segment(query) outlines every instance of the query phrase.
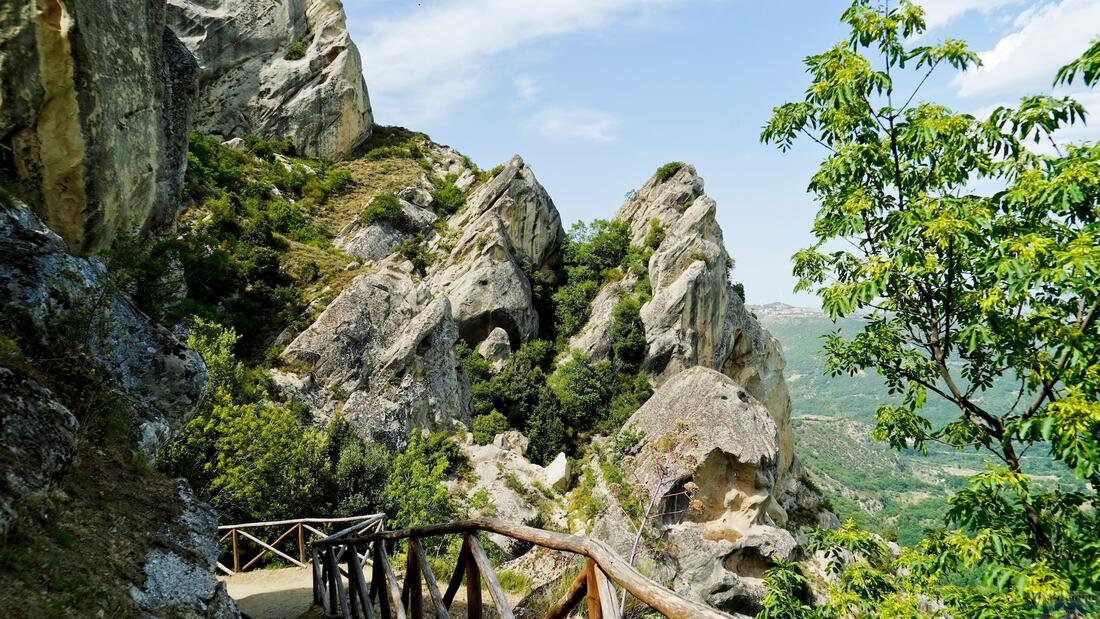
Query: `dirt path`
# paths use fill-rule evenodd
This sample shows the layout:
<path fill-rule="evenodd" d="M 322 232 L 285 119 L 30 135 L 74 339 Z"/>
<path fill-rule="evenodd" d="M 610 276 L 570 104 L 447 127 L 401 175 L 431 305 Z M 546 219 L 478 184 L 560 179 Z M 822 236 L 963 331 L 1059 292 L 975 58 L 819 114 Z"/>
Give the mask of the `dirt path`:
<path fill-rule="evenodd" d="M 236 602 L 241 612 L 250 619 L 321 619 L 324 615 L 319 608 L 311 608 L 312 596 L 312 582 L 310 570 L 306 568 L 286 568 L 285 569 L 257 570 L 222 578 L 230 595 Z M 459 589 L 451 611 L 452 618 L 459 619 L 466 617 L 465 587 Z M 487 616 L 496 617 L 488 591 L 483 591 L 483 600 Z M 425 606 L 429 610 L 428 615 L 433 616 L 429 594 L 425 588 L 424 594 Z M 520 596 L 509 594 L 510 601 L 514 606 L 519 600 Z"/>
<path fill-rule="evenodd" d="M 310 569 L 296 567 L 283 569 L 259 570 L 237 574 L 223 579 L 226 583 L 228 592 L 237 603 L 242 613 L 253 619 L 296 619 L 323 615 L 311 612 L 312 594 L 312 582 Z"/>

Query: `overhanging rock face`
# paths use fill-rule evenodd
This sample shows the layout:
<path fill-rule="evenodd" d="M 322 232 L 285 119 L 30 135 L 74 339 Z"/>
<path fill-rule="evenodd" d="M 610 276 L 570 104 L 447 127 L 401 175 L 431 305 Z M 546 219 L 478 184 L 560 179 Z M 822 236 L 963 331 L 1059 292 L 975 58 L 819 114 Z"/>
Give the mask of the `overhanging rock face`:
<path fill-rule="evenodd" d="M 301 154 L 333 160 L 348 154 L 371 134 L 372 114 L 358 50 L 347 32 L 343 7 L 339 0 L 284 0 L 280 2 L 247 0 L 168 0 L 168 24 L 195 55 L 201 64 L 200 91 L 196 107 L 195 130 L 228 138 L 254 134 L 272 138 L 290 138 Z"/>

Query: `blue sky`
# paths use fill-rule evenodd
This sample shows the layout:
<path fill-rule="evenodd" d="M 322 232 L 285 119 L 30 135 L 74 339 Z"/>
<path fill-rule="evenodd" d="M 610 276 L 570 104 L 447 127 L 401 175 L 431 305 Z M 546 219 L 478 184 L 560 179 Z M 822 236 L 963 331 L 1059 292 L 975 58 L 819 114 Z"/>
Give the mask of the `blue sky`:
<path fill-rule="evenodd" d="M 696 165 L 715 201 L 728 249 L 737 262 L 732 278 L 745 284 L 749 303 L 781 302 L 817 306 L 814 296 L 794 293 L 789 256 L 807 244 L 815 206 L 805 187 L 822 154 L 814 144 L 802 143 L 786 155 L 758 142 L 759 131 L 775 105 L 801 97 L 807 83 L 801 59 L 824 50 L 845 36 L 838 19 L 848 2 L 825 0 L 344 0 L 350 31 L 360 49 L 376 122 L 416 129 L 467 154 L 482 168 L 490 168 L 517 153 L 523 156 L 553 198 L 565 222 L 611 217 L 628 191 L 644 182 L 660 164 L 678 159 Z M 923 39 L 964 38 L 983 56 L 984 68 L 958 77 L 946 73 L 926 85 L 922 97 L 980 114 L 1027 93 L 1048 91 L 1055 69 L 1078 55 L 1100 31 L 1100 0 L 933 0 L 924 2 L 930 29 Z M 1059 140 L 1097 139 L 1100 132 L 1076 127 Z M 1074 93 L 1091 109 L 1100 115 L 1100 93 Z"/>

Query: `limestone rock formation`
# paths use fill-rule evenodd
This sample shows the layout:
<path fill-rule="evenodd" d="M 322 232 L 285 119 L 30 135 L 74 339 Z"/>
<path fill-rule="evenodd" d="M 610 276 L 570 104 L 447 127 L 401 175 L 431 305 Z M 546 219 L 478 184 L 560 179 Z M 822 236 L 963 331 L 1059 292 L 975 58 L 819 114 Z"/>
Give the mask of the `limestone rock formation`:
<path fill-rule="evenodd" d="M 43 224 L 29 207 L 0 194 L 0 311 L 8 328 L 4 364 L 0 376 L 0 534 L 17 521 L 26 527 L 43 518 L 34 510 L 88 499 L 51 490 L 57 485 L 74 484 L 71 478 L 103 454 L 92 435 L 80 434 L 89 417 L 76 417 L 85 399 L 97 404 L 80 412 L 96 420 L 106 403 L 97 401 L 105 393 L 116 395 L 118 404 L 134 417 L 137 442 L 150 455 L 181 428 L 200 403 L 207 381 L 206 367 L 197 353 L 187 349 L 175 334 L 150 322 L 111 286 L 104 264 L 96 258 L 83 258 L 67 253 L 64 241 Z M 140 564 L 146 579 L 128 593 L 146 617 L 239 618 L 237 608 L 213 574 L 218 551 L 214 513 L 182 484 L 177 487 L 181 507 L 177 513 L 166 503 L 165 514 L 177 514 L 154 529 L 110 531 L 112 545 L 149 553 Z M 131 481 L 144 497 L 150 488 L 174 483 L 152 473 Z M 32 502 L 31 498 L 47 498 L 45 502 Z M 118 574 L 123 583 L 130 576 Z"/>
<path fill-rule="evenodd" d="M 715 369 L 735 379 L 749 394 L 766 405 L 778 427 L 780 451 L 777 468 L 782 477 L 794 463 L 793 438 L 790 426 L 790 400 L 783 374 L 785 363 L 778 343 L 758 322 L 727 278 L 732 264 L 724 248 L 723 234 L 715 219 L 717 204 L 704 193 L 704 182 L 692 166 L 684 164 L 666 179 L 656 174 L 622 204 L 614 218 L 629 223 L 632 244 L 643 245 L 654 221 L 664 231 L 664 238 L 647 263 L 653 297 L 642 308 L 640 314 L 646 331 L 647 351 L 644 365 L 656 387 L 688 368 L 699 366 Z M 634 289 L 630 277 L 603 287 L 594 299 L 589 321 L 569 343 L 596 360 L 609 358 L 610 350 L 608 341 L 615 304 Z"/>
<path fill-rule="evenodd" d="M 460 234 L 443 261 L 429 272 L 429 285 L 433 294 L 449 296 L 463 338 L 471 342 L 481 342 L 498 326 L 508 332 L 513 348 L 538 334 L 538 316 L 533 306 L 529 279 L 525 272 L 549 271 L 556 262 L 564 233 L 559 215 L 547 193 L 521 158 L 516 155 L 494 179 L 473 191 L 464 211 L 450 220 L 449 225 Z M 438 240 L 435 247 L 442 248 Z"/>
<path fill-rule="evenodd" d="M 540 526 L 548 526 L 555 523 L 540 522 L 538 502 L 548 499 L 539 488 L 556 474 L 526 459 L 527 439 L 517 432 L 509 431 L 496 436 L 494 442 L 481 446 L 474 444 L 471 433 L 460 446 L 463 454 L 473 470 L 472 483 L 460 480 L 451 482 L 451 491 L 469 498 L 482 493 L 486 504 L 477 506 L 471 515 L 477 517 L 492 517 L 512 522 Z M 503 549 L 508 558 L 513 558 L 528 550 L 531 546 L 508 537 L 490 533 L 489 538 Z M 563 516 L 559 508 L 550 516 L 559 518 Z M 565 463 L 565 454 L 560 454 L 561 461 Z"/>
<path fill-rule="evenodd" d="M 27 199 L 73 252 L 87 254 L 103 250 L 117 237 L 170 224 L 178 211 L 178 198 L 185 162 L 188 111 L 193 95 L 195 61 L 166 28 L 164 0 L 73 0 L 45 3 L 17 0 L 0 7 L 0 154 L 0 174 L 19 180 Z"/>
<path fill-rule="evenodd" d="M 371 265 L 321 313 L 317 320 L 287 346 L 282 357 L 292 369 L 303 369 L 329 392 L 324 396 L 309 387 L 290 389 L 326 401 L 344 401 L 343 413 L 365 436 L 394 445 L 403 445 L 410 428 L 447 429 L 456 421 L 469 424 L 469 387 L 461 378 L 453 348 L 459 334 L 447 298 L 433 299 L 413 281 L 411 266 L 397 255 Z M 313 401 L 314 412 L 336 409 Z M 294 387 L 286 372 L 279 379 L 281 384 Z"/>
<path fill-rule="evenodd" d="M 186 422 L 200 402 L 207 380 L 206 367 L 198 354 L 186 348 L 181 340 L 165 328 L 152 324 L 109 286 L 105 265 L 96 258 L 80 258 L 67 253 L 64 241 L 23 204 L 16 202 L 0 206 L 0 311 L 20 325 L 22 336 L 36 347 L 61 353 L 76 347 L 96 363 L 108 377 L 116 381 L 138 418 L 139 443 L 152 453 Z"/>
<path fill-rule="evenodd" d="M 408 230 L 404 231 L 398 229 L 388 222 L 381 222 L 366 224 L 356 220 L 345 226 L 333 241 L 334 245 L 341 249 L 351 256 L 366 261 L 380 260 L 392 254 L 410 232 L 428 232 L 439 218 L 428 207 L 431 203 L 432 197 L 420 187 L 410 187 L 400 192 L 398 199 L 407 222 Z"/>
<path fill-rule="evenodd" d="M 344 10 L 339 0 L 288 0 L 281 2 L 253 2 L 249 0 L 168 0 L 169 25 L 199 60 L 201 70 L 195 129 L 227 138 L 253 134 L 274 138 L 290 138 L 301 154 L 332 159 L 348 154 L 371 134 L 372 115 L 358 51 L 346 30 Z"/>
<path fill-rule="evenodd" d="M 642 551 L 656 572 L 671 578 L 674 590 L 729 612 L 755 613 L 766 592 L 761 578 L 771 560 L 792 560 L 799 550 L 793 534 L 783 528 L 788 516 L 779 501 L 780 434 L 769 410 L 729 377 L 705 367 L 692 367 L 669 378 L 625 425 L 643 436 L 635 451 L 620 466 L 632 472 L 643 487 L 656 488 L 659 480 L 666 479 L 667 495 L 657 509 L 664 515 L 657 524 L 666 540 L 665 551 Z M 594 527 L 594 534 L 628 554 L 634 533 L 621 507 L 613 505 Z M 661 447 L 675 445 L 671 451 Z"/>
<path fill-rule="evenodd" d="M 207 505 L 197 500 L 186 483 L 180 480 L 177 489 L 183 508 L 175 521 L 165 525 L 160 532 L 160 547 L 154 548 L 146 557 L 143 567 L 145 580 L 142 586 L 132 588 L 131 595 L 141 608 L 153 616 L 176 617 L 191 619 L 234 619 L 240 616 L 235 603 L 228 595 L 224 584 L 217 581 L 214 574 L 220 550 L 217 541 L 217 521 L 213 510 Z"/>
<path fill-rule="evenodd" d="M 478 353 L 489 362 L 493 372 L 500 372 L 503 368 L 511 354 L 511 348 L 508 333 L 503 329 L 498 327 L 494 329 L 484 341 L 478 346 Z"/>

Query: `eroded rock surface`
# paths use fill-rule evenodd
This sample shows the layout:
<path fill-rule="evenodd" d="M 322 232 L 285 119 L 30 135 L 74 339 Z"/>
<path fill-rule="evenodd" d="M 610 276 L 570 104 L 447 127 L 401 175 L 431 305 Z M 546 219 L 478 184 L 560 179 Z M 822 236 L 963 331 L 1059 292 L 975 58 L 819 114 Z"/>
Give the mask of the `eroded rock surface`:
<path fill-rule="evenodd" d="M 556 262 L 564 233 L 558 212 L 544 189 L 521 158 L 516 156 L 489 182 L 474 190 L 464 211 L 449 221 L 450 227 L 458 232 L 458 238 L 439 265 L 428 271 L 429 286 L 434 294 L 449 296 L 463 338 L 474 343 L 482 341 L 497 327 L 508 332 L 513 347 L 536 336 L 539 328 L 538 315 L 533 306 L 530 282 L 526 274 L 550 269 Z"/>
<path fill-rule="evenodd" d="M 766 592 L 761 578 L 772 560 L 793 560 L 799 551 L 794 535 L 782 527 L 787 524 L 787 514 L 778 498 L 782 494 L 778 467 L 781 450 L 778 429 L 770 412 L 741 386 L 726 375 L 705 367 L 693 367 L 670 377 L 628 421 L 626 427 L 642 434 L 637 448 L 618 465 L 633 474 L 641 487 L 652 489 L 661 486 L 665 497 L 656 508 L 664 515 L 655 525 L 666 539 L 665 550 L 642 549 L 641 563 L 672 581 L 675 591 L 732 613 L 755 613 Z M 635 532 L 621 507 L 615 502 L 595 525 L 593 533 L 629 556 Z"/>
<path fill-rule="evenodd" d="M 117 237 L 170 224 L 177 213 L 179 190 L 185 163 L 188 109 L 193 97 L 195 62 L 166 28 L 164 0 L 72 0 L 41 3 L 15 0 L 0 7 L 0 152 L 0 172 L 19 179 L 29 201 L 75 253 L 95 253 L 107 247 Z"/>
<path fill-rule="evenodd" d="M 181 428 L 200 403 L 207 380 L 206 367 L 198 353 L 189 350 L 175 334 L 150 322 L 123 297 L 111 289 L 104 264 L 96 258 L 82 258 L 68 254 L 63 240 L 53 232 L 26 206 L 13 201 L 6 205 L 0 202 L 0 311 L 19 326 L 21 335 L 41 350 L 70 351 L 78 349 L 102 369 L 107 377 L 116 381 L 138 419 L 139 442 L 147 451 L 154 452 L 177 430 Z"/>
<path fill-rule="evenodd" d="M 321 402 L 343 402 L 344 415 L 364 436 L 396 446 L 404 445 L 410 428 L 449 429 L 456 422 L 469 424 L 469 387 L 460 374 L 453 349 L 459 335 L 448 298 L 432 298 L 414 282 L 410 264 L 397 256 L 372 264 L 323 311 L 316 321 L 288 345 L 282 356 L 291 369 L 300 369 L 314 377 L 319 390 L 308 381 L 283 372 L 279 380 L 293 388 L 295 381 L 303 386 L 294 390 L 311 398 L 303 398 L 316 413 L 337 408 Z"/>
<path fill-rule="evenodd" d="M 235 603 L 227 594 L 224 583 L 218 582 L 214 575 L 219 553 L 217 538 L 217 521 L 213 510 L 207 505 L 197 500 L 187 484 L 181 480 L 176 487 L 183 507 L 175 521 L 164 526 L 160 533 L 161 546 L 152 550 L 146 558 L 143 568 L 145 580 L 141 587 L 133 587 L 130 594 L 142 609 L 154 616 L 193 619 L 234 619 L 240 616 Z"/>
<path fill-rule="evenodd" d="M 339 0 L 286 0 L 282 2 L 254 2 L 250 0 L 168 0 L 169 25 L 201 62 L 200 87 L 195 129 L 227 138 L 253 134 L 274 138 L 290 138 L 301 154 L 332 159 L 348 154 L 371 134 L 372 114 L 359 53 L 346 30 L 344 10 Z"/>
<path fill-rule="evenodd" d="M 69 464 L 76 447 L 78 422 L 68 408 L 58 401 L 55 395 L 30 377 L 0 367 L 0 481 L 0 536 L 4 535 L 16 517 L 16 507 L 30 496 L 44 492 Z"/>
<path fill-rule="evenodd" d="M 732 264 L 724 246 L 723 234 L 715 219 L 717 204 L 704 193 L 704 183 L 693 166 L 684 164 L 664 181 L 656 174 L 622 204 L 614 218 L 629 223 L 632 245 L 643 245 L 655 221 L 665 236 L 652 254 L 647 267 L 653 296 L 639 312 L 646 332 L 647 350 L 644 366 L 657 387 L 686 369 L 697 366 L 715 369 L 733 378 L 770 411 L 779 431 L 778 471 L 782 477 L 794 462 L 793 438 L 790 427 L 790 400 L 783 374 L 785 363 L 779 345 L 745 306 L 740 294 L 728 281 Z M 594 299 L 589 320 L 569 343 L 596 360 L 610 358 L 609 337 L 615 305 L 635 288 L 631 276 L 603 287 Z"/>

